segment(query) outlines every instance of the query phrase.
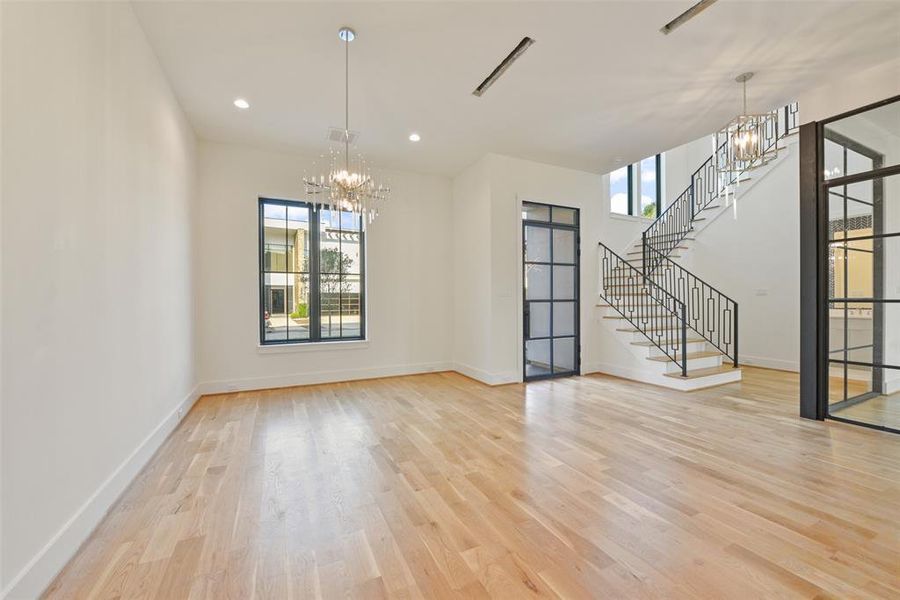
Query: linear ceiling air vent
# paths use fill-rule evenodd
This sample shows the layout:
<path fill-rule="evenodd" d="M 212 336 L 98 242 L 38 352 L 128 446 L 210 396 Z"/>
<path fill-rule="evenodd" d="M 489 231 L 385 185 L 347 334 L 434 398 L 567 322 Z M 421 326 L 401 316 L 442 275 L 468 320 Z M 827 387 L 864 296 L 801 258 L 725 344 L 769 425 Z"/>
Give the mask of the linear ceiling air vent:
<path fill-rule="evenodd" d="M 536 40 L 526 36 L 519 43 L 490 74 L 472 93 L 474 96 L 481 97 L 503 74 Z"/>
<path fill-rule="evenodd" d="M 663 26 L 660 30 L 661 33 L 667 35 L 694 17 L 717 1 L 718 0 L 701 0 L 695 4 L 668 23 Z"/>
<path fill-rule="evenodd" d="M 330 127 L 328 131 L 327 140 L 334 142 L 345 143 L 345 137 L 350 138 L 347 141 L 352 145 L 356 140 L 358 136 L 358 132 L 352 131 L 346 132 L 346 137 L 344 129 L 334 127 Z"/>

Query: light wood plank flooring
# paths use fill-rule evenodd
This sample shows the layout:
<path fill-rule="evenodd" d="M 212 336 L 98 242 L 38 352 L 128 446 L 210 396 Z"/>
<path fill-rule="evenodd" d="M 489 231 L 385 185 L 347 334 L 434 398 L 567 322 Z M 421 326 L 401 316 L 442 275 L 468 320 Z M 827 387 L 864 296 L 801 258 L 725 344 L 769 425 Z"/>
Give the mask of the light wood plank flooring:
<path fill-rule="evenodd" d="M 797 376 L 747 367 L 743 382 L 693 393 L 680 393 L 599 375 L 492 388 L 450 373 L 203 397 L 45 595 L 52 598 L 179 598 L 206 599 L 384 597 L 753 598 L 899 598 L 900 588 L 900 436 L 844 424 L 805 421 L 797 418 Z"/>

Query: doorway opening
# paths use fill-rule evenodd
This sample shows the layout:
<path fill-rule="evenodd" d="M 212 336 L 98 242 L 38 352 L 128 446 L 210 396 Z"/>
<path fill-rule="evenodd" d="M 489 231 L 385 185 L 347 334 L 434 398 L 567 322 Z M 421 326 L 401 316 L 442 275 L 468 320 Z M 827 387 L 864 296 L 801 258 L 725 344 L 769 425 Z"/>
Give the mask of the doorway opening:
<path fill-rule="evenodd" d="M 522 207 L 523 249 L 523 376 L 525 381 L 574 375 L 580 373 L 580 278 L 579 273 L 580 251 L 579 210 L 572 208 L 523 201 Z"/>

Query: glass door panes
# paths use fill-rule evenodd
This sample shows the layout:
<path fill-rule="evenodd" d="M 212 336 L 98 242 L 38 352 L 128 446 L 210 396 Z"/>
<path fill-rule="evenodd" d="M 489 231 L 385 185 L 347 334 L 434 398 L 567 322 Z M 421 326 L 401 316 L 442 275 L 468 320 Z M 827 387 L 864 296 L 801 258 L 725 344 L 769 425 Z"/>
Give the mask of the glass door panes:
<path fill-rule="evenodd" d="M 890 153 L 900 151 L 900 137 L 894 147 L 883 145 L 885 133 L 875 134 L 871 122 L 856 128 L 839 121 L 836 128 L 825 127 L 823 166 L 824 191 L 828 201 L 827 289 L 828 353 L 828 417 L 900 431 L 900 174 L 881 177 L 864 177 L 867 173 L 887 165 Z"/>
<path fill-rule="evenodd" d="M 578 279 L 579 237 L 577 209 L 523 202 L 522 215 L 523 220 L 524 306 L 524 376 L 526 380 L 575 374 L 579 371 L 579 322 Z"/>

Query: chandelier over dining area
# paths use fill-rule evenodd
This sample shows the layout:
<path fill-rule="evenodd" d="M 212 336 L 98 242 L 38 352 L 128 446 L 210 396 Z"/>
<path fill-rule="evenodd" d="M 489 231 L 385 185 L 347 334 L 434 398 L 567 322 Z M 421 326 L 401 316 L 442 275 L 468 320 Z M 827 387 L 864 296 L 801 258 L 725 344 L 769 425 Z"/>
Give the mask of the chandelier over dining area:
<path fill-rule="evenodd" d="M 310 177 L 304 177 L 303 181 L 306 193 L 316 203 L 326 209 L 345 211 L 361 216 L 364 227 L 378 217 L 380 206 L 390 198 L 390 188 L 382 182 L 376 180 L 370 166 L 360 154 L 351 150 L 351 142 L 356 136 L 352 134 L 349 125 L 349 46 L 356 36 L 355 30 L 343 26 L 338 33 L 345 46 L 345 120 L 343 132 L 338 132 L 341 144 L 340 148 L 332 148 L 329 157 L 330 166 L 327 171 Z"/>

